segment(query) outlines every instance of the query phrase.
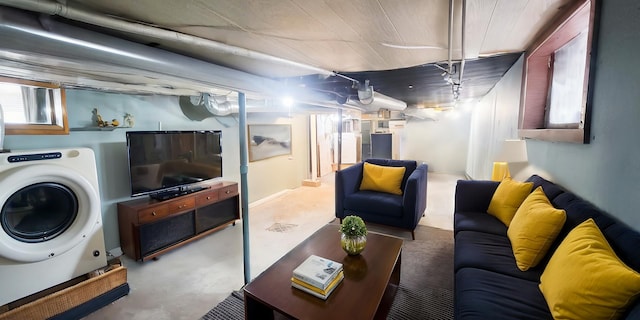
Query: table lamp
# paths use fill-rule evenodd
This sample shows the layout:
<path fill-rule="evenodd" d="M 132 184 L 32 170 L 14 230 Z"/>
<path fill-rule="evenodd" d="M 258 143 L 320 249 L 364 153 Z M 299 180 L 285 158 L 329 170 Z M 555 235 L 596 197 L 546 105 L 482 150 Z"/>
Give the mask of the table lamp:
<path fill-rule="evenodd" d="M 526 163 L 528 160 L 525 140 L 513 139 L 510 139 L 503 141 L 501 149 L 498 153 L 493 164 L 493 170 L 491 179 L 495 181 L 500 181 L 507 177 L 511 177 L 511 173 L 509 169 L 509 163 Z"/>

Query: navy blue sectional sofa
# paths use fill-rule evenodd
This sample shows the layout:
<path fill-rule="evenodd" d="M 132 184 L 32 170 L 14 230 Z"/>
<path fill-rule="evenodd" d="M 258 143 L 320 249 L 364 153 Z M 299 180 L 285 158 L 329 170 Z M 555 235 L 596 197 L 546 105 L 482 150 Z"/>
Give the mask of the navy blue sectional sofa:
<path fill-rule="evenodd" d="M 533 191 L 540 185 L 554 207 L 566 210 L 567 219 L 563 228 L 543 261 L 536 267 L 523 272 L 517 268 L 511 245 L 507 235 L 507 227 L 493 216 L 486 213 L 492 197 L 499 183 L 492 181 L 458 181 L 455 196 L 454 230 L 455 238 L 454 266 L 455 278 L 455 319 L 553 319 L 538 285 L 540 278 L 546 264 L 559 244 L 569 231 L 589 218 L 593 218 L 620 259 L 636 271 L 640 271 L 640 234 L 583 199 L 555 184 L 537 175 L 533 175 L 527 181 L 534 182 Z M 624 319 L 640 319 L 640 303 L 636 303 L 628 309 Z"/>
<path fill-rule="evenodd" d="M 405 172 L 401 185 L 402 195 L 364 190 L 359 190 L 363 174 L 363 162 L 359 163 L 338 171 L 335 176 L 335 216 L 341 220 L 348 215 L 356 215 L 368 222 L 406 229 L 411 231 L 413 240 L 415 238 L 414 231 L 426 208 L 427 177 L 428 169 L 427 164 L 418 164 L 412 160 L 368 159 L 364 162 L 382 166 L 405 167 Z"/>

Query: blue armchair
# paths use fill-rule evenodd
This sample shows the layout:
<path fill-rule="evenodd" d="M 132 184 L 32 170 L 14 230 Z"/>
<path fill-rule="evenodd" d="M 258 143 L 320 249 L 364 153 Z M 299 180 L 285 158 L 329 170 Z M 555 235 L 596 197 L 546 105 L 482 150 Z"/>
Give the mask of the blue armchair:
<path fill-rule="evenodd" d="M 359 190 L 363 174 L 363 162 L 354 165 L 336 172 L 335 179 L 335 216 L 341 220 L 348 215 L 356 215 L 368 222 L 401 228 L 411 231 L 412 237 L 415 241 L 414 231 L 426 208 L 427 176 L 427 164 L 417 165 L 417 161 L 407 160 L 368 159 L 364 162 L 382 166 L 405 167 L 405 173 L 401 185 L 402 195 L 365 190 Z"/>

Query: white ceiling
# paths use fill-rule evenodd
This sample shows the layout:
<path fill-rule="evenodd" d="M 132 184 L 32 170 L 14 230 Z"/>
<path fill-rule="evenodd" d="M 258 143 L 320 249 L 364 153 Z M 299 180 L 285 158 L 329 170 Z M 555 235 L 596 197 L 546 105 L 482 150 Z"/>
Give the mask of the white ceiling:
<path fill-rule="evenodd" d="M 448 27 L 449 1 L 444 0 L 181 0 L 68 0 L 60 1 L 70 7 L 173 31 L 238 47 L 330 71 L 346 72 L 397 69 L 448 60 Z M 470 59 L 502 53 L 523 51 L 544 25 L 573 0 L 466 0 L 465 58 Z M 271 77 L 283 77 L 313 73 L 308 70 L 236 55 L 176 40 L 161 39 L 148 34 L 135 34 L 112 31 L 117 35 L 251 73 Z M 462 0 L 454 0 L 453 60 L 461 60 L 462 16 Z M 101 24 L 98 20 L 91 23 Z"/>
<path fill-rule="evenodd" d="M 185 95 L 231 90 L 252 93 L 258 96 L 278 96 L 281 89 L 305 92 L 304 101 L 319 105 L 344 106 L 344 99 L 359 101 L 357 86 L 369 81 L 377 94 L 395 99 L 414 107 L 439 107 L 480 98 L 490 90 L 552 19 L 560 14 L 573 0 L 453 0 L 452 46 L 449 51 L 449 0 L 109 0 L 0 0 L 0 75 L 59 82 L 66 85 L 131 92 Z M 377 107 L 370 105 L 362 110 L 377 111 Z M 452 73 L 443 78 L 442 71 L 447 69 Z"/>

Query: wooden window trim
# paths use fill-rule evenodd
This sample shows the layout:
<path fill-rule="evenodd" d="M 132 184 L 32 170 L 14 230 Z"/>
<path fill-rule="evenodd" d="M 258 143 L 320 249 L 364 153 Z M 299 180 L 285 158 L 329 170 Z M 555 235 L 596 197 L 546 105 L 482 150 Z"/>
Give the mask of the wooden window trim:
<path fill-rule="evenodd" d="M 589 143 L 590 137 L 590 121 L 592 98 L 595 57 L 596 50 L 599 8 L 600 3 L 596 0 L 581 0 L 575 2 L 560 15 L 551 26 L 540 34 L 529 48 L 525 56 L 521 96 L 519 134 L 520 138 L 527 138 L 550 141 L 581 143 Z M 549 58 L 552 54 L 576 36 L 588 23 L 587 55 L 583 88 L 582 119 L 577 128 L 546 128 L 546 109 L 548 105 L 552 71 L 548 68 Z"/>
<path fill-rule="evenodd" d="M 57 124 L 40 124 L 26 123 L 22 124 L 14 123 L 5 123 L 5 135 L 69 135 L 69 127 L 66 106 L 66 93 L 64 88 L 59 85 L 52 83 L 5 77 L 0 77 L 0 82 L 4 82 L 20 84 L 31 86 L 55 89 L 60 89 L 61 110 L 61 114 L 56 113 L 53 117 L 55 118 Z"/>

